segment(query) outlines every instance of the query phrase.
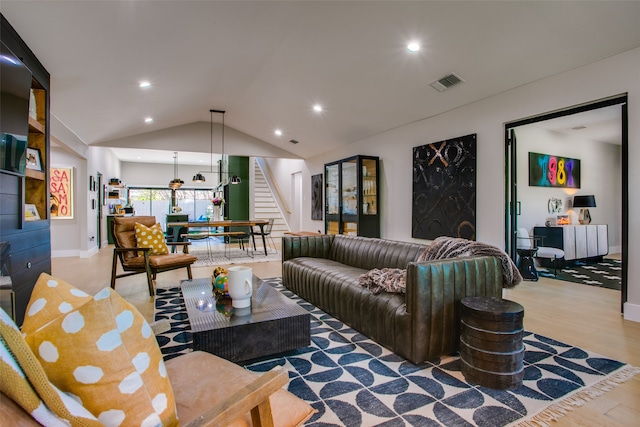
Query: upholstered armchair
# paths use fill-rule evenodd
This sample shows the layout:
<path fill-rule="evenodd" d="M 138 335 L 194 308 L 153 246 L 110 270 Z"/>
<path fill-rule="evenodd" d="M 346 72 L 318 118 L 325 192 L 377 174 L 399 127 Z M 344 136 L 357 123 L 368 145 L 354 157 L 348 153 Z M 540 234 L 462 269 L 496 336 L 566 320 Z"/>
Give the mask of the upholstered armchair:
<path fill-rule="evenodd" d="M 197 257 L 190 255 L 188 250 L 189 242 L 166 242 L 163 234 L 157 236 L 161 246 L 164 245 L 166 253 L 154 254 L 156 247 L 143 247 L 136 236 L 136 223 L 148 228 L 156 227 L 155 231 L 159 230 L 154 216 L 133 216 L 131 217 L 115 217 L 112 224 L 112 231 L 115 245 L 113 256 L 111 283 L 111 288 L 115 289 L 116 279 L 142 273 L 146 274 L 150 296 L 154 296 L 154 288 L 153 283 L 158 273 L 181 268 L 187 268 L 188 279 L 192 279 L 191 265 L 196 261 Z M 168 246 L 182 246 L 182 253 L 173 253 L 168 250 Z M 124 273 L 117 274 L 119 260 Z"/>

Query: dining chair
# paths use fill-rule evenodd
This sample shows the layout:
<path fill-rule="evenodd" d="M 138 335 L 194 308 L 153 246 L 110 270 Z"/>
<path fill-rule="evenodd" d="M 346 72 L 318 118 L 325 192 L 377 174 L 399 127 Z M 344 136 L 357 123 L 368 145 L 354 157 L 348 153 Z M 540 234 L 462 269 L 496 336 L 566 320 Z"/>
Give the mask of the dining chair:
<path fill-rule="evenodd" d="M 263 226 L 262 231 L 259 226 L 255 226 L 251 227 L 251 235 L 253 242 L 255 251 L 255 237 L 257 236 L 261 237 L 265 236 L 265 241 L 269 240 L 271 241 L 271 245 L 274 251 L 277 252 L 277 249 L 275 245 L 275 242 L 272 236 L 272 230 L 274 222 L 274 218 L 270 218 L 268 224 Z"/>

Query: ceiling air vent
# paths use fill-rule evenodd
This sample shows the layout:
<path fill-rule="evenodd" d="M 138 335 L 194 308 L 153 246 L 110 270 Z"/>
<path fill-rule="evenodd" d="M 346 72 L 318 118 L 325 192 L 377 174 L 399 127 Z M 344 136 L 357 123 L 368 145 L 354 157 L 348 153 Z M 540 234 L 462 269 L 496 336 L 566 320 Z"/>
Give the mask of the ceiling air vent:
<path fill-rule="evenodd" d="M 441 92 L 451 87 L 460 83 L 465 82 L 460 77 L 453 73 L 452 73 L 430 84 L 434 88 L 440 92 Z"/>

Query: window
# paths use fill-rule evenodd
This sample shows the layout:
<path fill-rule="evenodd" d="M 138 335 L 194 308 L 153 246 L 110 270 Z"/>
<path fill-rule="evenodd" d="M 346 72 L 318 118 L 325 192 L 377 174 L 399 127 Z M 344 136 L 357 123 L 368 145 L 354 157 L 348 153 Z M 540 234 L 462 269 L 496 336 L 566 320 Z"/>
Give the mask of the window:
<path fill-rule="evenodd" d="M 164 228 L 166 224 L 166 214 L 171 212 L 171 205 L 172 192 L 175 199 L 175 205 L 182 209 L 181 213 L 189 215 L 190 220 L 196 220 L 206 215 L 206 211 L 207 207 L 211 206 L 211 200 L 214 196 L 214 189 L 183 189 L 173 190 L 165 188 L 152 188 L 130 187 L 128 190 L 128 199 L 134 208 L 136 215 L 148 215 L 155 216 L 158 222 L 160 222 Z"/>

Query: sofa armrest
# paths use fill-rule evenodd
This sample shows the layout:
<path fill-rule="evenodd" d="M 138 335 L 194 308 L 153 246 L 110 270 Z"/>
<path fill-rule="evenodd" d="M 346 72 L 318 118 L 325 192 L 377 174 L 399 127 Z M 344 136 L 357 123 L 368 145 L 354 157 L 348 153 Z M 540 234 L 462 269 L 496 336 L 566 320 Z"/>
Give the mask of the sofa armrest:
<path fill-rule="evenodd" d="M 299 257 L 329 258 L 329 252 L 335 235 L 319 235 L 317 236 L 283 236 L 282 241 L 282 261 Z"/>
<path fill-rule="evenodd" d="M 460 321 L 460 300 L 467 296 L 487 296 L 502 297 L 503 279 L 502 264 L 496 256 L 473 256 L 422 262 L 413 262 L 408 265 L 406 283 L 406 309 L 411 317 L 411 325 L 413 340 L 410 360 L 429 360 L 444 354 L 452 354 L 459 349 Z"/>

